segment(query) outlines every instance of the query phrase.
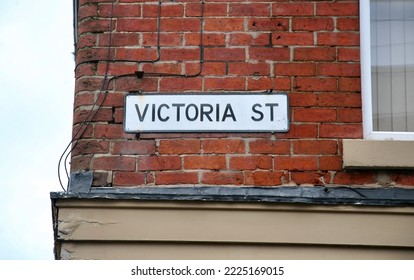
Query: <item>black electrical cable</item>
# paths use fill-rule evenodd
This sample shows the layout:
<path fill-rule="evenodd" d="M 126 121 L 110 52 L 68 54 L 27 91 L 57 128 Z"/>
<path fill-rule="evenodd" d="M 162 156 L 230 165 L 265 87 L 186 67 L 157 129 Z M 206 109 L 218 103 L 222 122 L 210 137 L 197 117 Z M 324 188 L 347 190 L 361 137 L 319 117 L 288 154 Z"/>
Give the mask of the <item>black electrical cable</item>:
<path fill-rule="evenodd" d="M 158 18 L 157 22 L 158 27 L 157 34 L 157 58 L 154 60 L 111 60 L 110 55 L 112 46 L 113 18 L 114 6 L 115 0 L 112 0 L 111 5 L 111 17 L 109 35 L 109 41 L 107 50 L 107 57 L 105 61 L 106 65 L 104 79 L 98 95 L 88 115 L 82 123 L 80 124 L 78 129 L 67 146 L 59 159 L 58 166 L 58 176 L 60 185 L 63 190 L 68 191 L 64 188 L 61 177 L 60 170 L 63 157 L 65 157 L 64 162 L 65 173 L 68 179 L 68 185 L 69 183 L 69 173 L 67 167 L 67 161 L 71 153 L 75 148 L 88 127 L 105 101 L 107 95 L 110 82 L 116 79 L 124 77 L 133 77 L 142 78 L 144 75 L 149 76 L 157 76 L 190 77 L 194 77 L 199 76 L 202 72 L 204 60 L 203 32 L 204 16 L 204 0 L 201 0 L 202 8 L 201 6 L 200 29 L 200 41 L 199 45 L 200 53 L 200 65 L 199 72 L 191 75 L 183 74 L 156 73 L 137 71 L 133 73 L 125 74 L 114 76 L 108 79 L 109 63 L 114 62 L 153 63 L 160 60 L 160 28 L 161 8 L 162 0 L 158 0 Z M 104 60 L 87 60 L 76 65 L 75 72 L 79 65 L 87 63 L 96 63 Z M 105 93 L 101 102 L 97 107 L 98 101 L 102 93 Z M 96 110 L 93 109 L 97 106 Z M 71 150 L 67 150 L 71 147 Z"/>
<path fill-rule="evenodd" d="M 67 168 L 67 161 L 71 153 L 76 147 L 81 137 L 86 130 L 86 128 L 90 125 L 92 121 L 95 117 L 97 113 L 100 109 L 105 101 L 108 93 L 108 87 L 111 82 L 116 79 L 124 77 L 134 77 L 136 76 L 135 72 L 134 74 L 125 74 L 114 76 L 109 79 L 108 80 L 106 84 L 107 85 L 101 102 L 100 103 L 92 116 L 85 119 L 89 119 L 85 124 L 85 128 L 77 139 L 73 139 L 72 143 L 73 143 L 71 150 L 68 152 L 65 158 L 64 163 L 65 171 L 68 178 L 69 178 L 69 176 Z M 99 101 L 99 97 L 103 91 L 101 91 L 97 98 Z M 88 113 L 90 113 L 94 110 L 92 110 Z M 90 116 L 90 115 L 91 114 L 87 115 Z"/>
<path fill-rule="evenodd" d="M 204 30 L 203 32 L 204 18 L 204 8 L 205 0 L 201 0 L 201 6 L 200 27 L 200 37 L 199 48 L 200 52 L 199 65 L 200 63 L 199 71 L 196 73 L 191 75 L 183 74 L 166 73 L 154 72 L 142 72 L 142 76 L 147 76 L 168 77 L 183 77 L 187 78 L 200 76 L 202 72 L 203 68 L 204 58 L 204 53 L 203 36 Z"/>
<path fill-rule="evenodd" d="M 145 72 L 144 75 L 147 76 L 170 77 L 183 77 L 187 78 L 192 77 L 197 77 L 202 73 L 204 60 L 203 32 L 204 18 L 204 9 L 205 0 L 201 0 L 201 4 L 202 4 L 201 8 L 200 25 L 200 41 L 199 45 L 200 53 L 200 60 L 199 58 L 200 67 L 198 72 L 194 74 L 189 75 L 185 74 L 163 73 L 157 72 Z M 161 58 L 160 33 L 161 29 L 160 25 L 161 15 L 161 10 L 162 0 L 159 0 L 158 3 L 157 28 L 157 58 L 153 60 L 128 60 L 112 59 L 111 62 L 120 62 L 141 63 L 153 63 L 158 62 Z M 78 63 L 75 68 L 75 72 L 79 66 L 88 63 L 98 63 L 104 60 L 88 60 Z M 113 21 L 113 17 L 111 14 L 111 22 Z"/>
<path fill-rule="evenodd" d="M 151 60 L 128 60 L 124 59 L 124 60 L 117 59 L 113 59 L 110 61 L 115 62 L 121 62 L 142 63 L 153 63 L 159 61 L 161 56 L 160 49 L 161 49 L 160 42 L 160 38 L 161 22 L 160 24 L 161 18 L 161 10 L 162 0 L 158 0 L 157 24 L 157 47 L 156 45 L 157 52 L 157 56 L 155 59 Z M 83 61 L 79 63 L 75 66 L 75 73 L 79 66 L 83 64 L 94 63 L 98 63 L 107 60 L 102 60 L 97 59 L 93 60 L 89 60 Z M 113 22 L 113 14 L 112 12 L 110 18 L 111 24 L 111 28 L 110 32 L 112 32 Z"/>
<path fill-rule="evenodd" d="M 96 105 L 98 103 L 99 97 L 104 90 L 105 84 L 109 85 L 109 81 L 107 84 L 106 82 L 108 75 L 110 59 L 110 54 L 112 43 L 112 39 L 113 21 L 111 20 L 109 38 L 109 42 L 107 52 L 107 56 L 105 73 L 101 88 L 99 93 L 88 115 L 85 119 L 80 125 L 76 133 L 75 133 L 60 157 L 58 163 L 58 177 L 61 188 L 65 191 L 68 191 L 64 187 L 62 181 L 60 171 L 61 164 L 63 158 L 67 152 L 68 154 L 65 159 L 64 166 L 67 178 L 69 179 L 69 176 L 66 164 L 66 160 L 68 156 L 78 143 L 77 137 L 79 140 L 83 134 L 86 130 L 87 127 L 95 116 L 99 108 L 95 112 L 95 113 L 90 120 L 87 119 L 92 115 L 93 109 Z M 113 17 L 114 6 L 115 0 L 112 0 L 111 5 L 111 18 Z M 71 145 L 72 145 L 70 152 L 68 150 Z M 82 131 L 83 125 L 85 127 Z M 76 142 L 73 146 L 72 144 L 73 144 L 76 140 Z M 69 180 L 68 183 L 69 185 Z"/>

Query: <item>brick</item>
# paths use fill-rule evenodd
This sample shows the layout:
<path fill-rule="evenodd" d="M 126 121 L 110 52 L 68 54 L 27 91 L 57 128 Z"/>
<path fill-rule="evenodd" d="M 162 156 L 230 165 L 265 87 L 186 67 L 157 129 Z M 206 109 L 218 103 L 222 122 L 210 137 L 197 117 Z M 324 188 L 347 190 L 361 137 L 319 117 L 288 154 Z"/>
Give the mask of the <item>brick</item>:
<path fill-rule="evenodd" d="M 124 120 L 124 108 L 115 108 L 114 117 L 114 123 L 117 124 L 122 124 Z"/>
<path fill-rule="evenodd" d="M 299 140 L 293 142 L 293 153 L 298 155 L 302 154 L 303 155 L 326 155 L 330 154 L 332 155 L 337 154 L 338 146 L 337 141 L 333 140 Z"/>
<path fill-rule="evenodd" d="M 181 169 L 181 161 L 179 156 L 142 156 L 138 158 L 138 170 L 143 171 L 147 171 L 168 170 L 177 170 Z"/>
<path fill-rule="evenodd" d="M 94 103 L 95 95 L 96 94 L 85 92 L 83 93 L 79 93 L 75 95 L 74 104 L 75 109 L 80 106 L 91 105 Z"/>
<path fill-rule="evenodd" d="M 137 46 L 139 43 L 140 35 L 137 33 L 112 33 L 111 37 L 111 47 L 118 47 L 133 46 Z M 100 34 L 99 37 L 99 46 L 104 47 L 108 47 L 110 39 L 110 38 L 109 34 Z"/>
<path fill-rule="evenodd" d="M 96 91 L 102 89 L 103 79 L 101 78 L 82 77 L 82 78 L 77 79 L 75 86 L 76 86 L 76 90 L 77 92 L 82 91 Z"/>
<path fill-rule="evenodd" d="M 82 49 L 90 47 L 96 47 L 98 42 L 98 36 L 94 34 L 93 35 L 87 34 L 83 35 L 80 35 L 78 38 L 78 43 L 77 45 L 78 49 Z"/>
<path fill-rule="evenodd" d="M 136 91 L 140 90 L 149 92 L 158 90 L 158 80 L 157 78 L 147 77 L 144 79 L 138 79 L 135 77 L 124 77 L 116 80 L 116 89 L 120 91 L 131 91 L 136 90 Z"/>
<path fill-rule="evenodd" d="M 186 31 L 192 32 L 196 32 L 200 30 L 200 20 L 195 18 L 166 18 L 161 20 L 161 30 L 164 32 Z"/>
<path fill-rule="evenodd" d="M 94 127 L 91 125 L 82 125 L 76 124 L 73 126 L 73 130 L 72 134 L 75 140 L 80 138 L 80 135 L 82 139 L 88 139 L 93 138 L 94 132 Z"/>
<path fill-rule="evenodd" d="M 100 19 L 90 18 L 80 22 L 78 25 L 78 33 L 79 35 L 85 33 L 92 33 L 109 32 L 111 29 L 111 21 L 108 19 Z M 113 23 L 112 26 L 112 31 L 115 25 Z"/>
<path fill-rule="evenodd" d="M 98 98 L 97 104 L 102 104 L 103 107 L 123 107 L 124 105 L 124 99 L 125 95 L 120 93 L 108 93 L 104 95 L 102 93 Z"/>
<path fill-rule="evenodd" d="M 298 124 L 292 123 L 291 122 L 289 131 L 286 133 L 276 133 L 275 136 L 278 139 L 288 139 L 307 138 L 316 138 L 318 134 L 318 125 L 316 124 Z"/>
<path fill-rule="evenodd" d="M 282 78 L 277 77 L 272 79 L 273 81 L 273 88 L 274 90 L 283 91 L 291 91 L 291 78 L 289 77 L 280 77 Z"/>
<path fill-rule="evenodd" d="M 80 21 L 88 17 L 92 17 L 94 16 L 96 17 L 98 12 L 97 11 L 97 5 L 82 5 L 84 6 L 80 6 L 78 10 L 78 20 Z"/>
<path fill-rule="evenodd" d="M 246 82 L 245 78 L 234 78 L 224 77 L 222 78 L 205 78 L 205 83 L 204 85 L 206 90 L 244 90 Z"/>
<path fill-rule="evenodd" d="M 359 78 L 339 78 L 339 89 L 340 91 L 349 92 L 356 92 L 360 93 L 361 91 L 361 79 Z"/>
<path fill-rule="evenodd" d="M 414 184 L 414 175 L 412 171 L 406 171 L 399 173 L 396 175 L 395 182 L 398 185 L 400 185 L 412 187 Z"/>
<path fill-rule="evenodd" d="M 287 19 L 273 18 L 254 18 L 252 19 L 247 19 L 247 29 L 250 31 L 288 31 L 289 29 L 289 20 Z"/>
<path fill-rule="evenodd" d="M 358 108 L 362 106 L 361 96 L 360 94 L 350 93 L 323 93 L 319 95 L 318 96 L 318 105 L 324 107 L 356 107 Z"/>
<path fill-rule="evenodd" d="M 362 111 L 361 109 L 357 109 L 347 108 L 345 109 L 339 109 L 338 112 L 338 122 L 351 123 L 362 123 Z"/>
<path fill-rule="evenodd" d="M 175 47 L 182 46 L 183 44 L 183 34 L 178 32 L 174 32 L 163 34 L 165 33 L 161 33 L 159 38 L 158 40 L 158 35 L 159 34 L 151 32 L 153 33 L 142 33 L 142 46 L 148 46 L 154 48 L 157 46 L 159 39 L 159 43 L 160 47 L 166 47 L 164 46 Z"/>
<path fill-rule="evenodd" d="M 244 29 L 244 19 L 240 18 L 208 18 L 204 20 L 205 25 L 204 26 L 204 30 L 207 31 L 212 31 L 216 32 L 221 31 L 225 32 L 238 31 L 243 31 Z"/>
<path fill-rule="evenodd" d="M 236 62 L 232 62 L 228 64 L 228 74 L 233 75 L 241 75 L 245 76 L 249 75 L 254 76 L 266 75 L 270 75 L 270 64 L 268 63 L 256 63 Z"/>
<path fill-rule="evenodd" d="M 338 61 L 349 62 L 359 62 L 360 60 L 360 49 L 358 48 L 339 48 L 338 51 Z"/>
<path fill-rule="evenodd" d="M 363 135 L 362 132 L 362 124 L 321 124 L 319 134 L 321 138 L 342 138 L 361 139 Z"/>
<path fill-rule="evenodd" d="M 358 77 L 361 75 L 360 70 L 360 66 L 359 64 L 349 63 L 318 63 L 317 67 L 318 75 L 323 76 L 345 77 Z"/>
<path fill-rule="evenodd" d="M 255 17 L 264 16 L 270 16 L 270 4 L 266 3 L 254 3 L 244 4 L 234 3 L 230 3 L 229 6 L 229 16 L 233 17 L 234 16 L 257 16 Z"/>
<path fill-rule="evenodd" d="M 271 169 L 272 167 L 272 157 L 270 156 L 238 156 L 236 157 L 231 157 L 229 163 L 229 168 L 232 170 L 247 170 L 266 169 Z"/>
<path fill-rule="evenodd" d="M 117 20 L 117 31 L 120 32 L 156 32 L 158 28 L 158 26 L 157 19 L 143 18 L 121 18 Z"/>
<path fill-rule="evenodd" d="M 184 157 L 183 162 L 184 169 L 206 169 L 215 170 L 226 169 L 226 158 L 223 156 L 188 156 Z"/>
<path fill-rule="evenodd" d="M 258 33 L 260 34 L 254 33 L 232 33 L 230 34 L 229 45 L 232 46 L 271 46 L 272 42 L 272 34 L 270 33 Z"/>
<path fill-rule="evenodd" d="M 90 170 L 91 168 L 92 156 L 72 156 L 71 161 L 71 172 L 79 171 Z"/>
<path fill-rule="evenodd" d="M 290 153 L 290 145 L 289 141 L 273 140 L 261 139 L 257 139 L 259 140 L 253 140 L 249 142 L 249 147 L 250 153 L 255 154 L 277 154 L 281 155 Z"/>
<path fill-rule="evenodd" d="M 206 76 L 210 75 L 217 76 L 226 75 L 226 63 L 224 62 L 204 62 L 202 65 L 202 70 L 201 75 Z M 200 68 L 200 63 L 186 63 L 185 66 L 185 72 L 188 73 L 198 73 Z"/>
<path fill-rule="evenodd" d="M 157 172 L 155 176 L 155 184 L 158 185 L 168 185 L 187 184 L 197 184 L 198 182 L 198 172 L 167 172 L 163 171 L 165 172 Z"/>
<path fill-rule="evenodd" d="M 184 14 L 184 8 L 183 4 L 179 3 L 166 3 L 164 2 L 161 7 L 160 11 L 160 15 L 162 18 L 167 17 L 182 17 Z M 158 4 L 143 4 L 142 7 L 143 13 L 143 17 L 156 17 L 157 19 L 159 12 L 159 8 Z"/>
<path fill-rule="evenodd" d="M 100 122 L 89 125 L 77 147 L 72 153 L 72 170 L 94 170 L 94 186 L 115 186 L 119 187 L 171 185 L 222 185 L 229 186 L 246 185 L 259 186 L 343 184 L 377 184 L 376 172 L 344 172 L 342 165 L 342 138 L 362 138 L 362 125 L 358 4 L 356 0 L 327 1 L 323 0 L 309 1 L 259 1 L 211 0 L 204 4 L 204 20 L 201 19 L 201 3 L 197 0 L 164 2 L 161 9 L 160 60 L 156 62 L 112 62 L 107 69 L 111 0 L 81 0 L 79 15 L 81 19 L 77 55 L 76 79 L 74 126 L 75 134 L 88 109 L 97 100 L 104 103 L 93 121 Z M 147 92 L 263 91 L 270 89 L 288 92 L 290 108 L 290 130 L 283 133 L 155 133 L 127 134 L 123 132 L 124 97 L 126 93 L 139 90 Z M 110 60 L 152 61 L 158 59 L 158 4 L 157 0 L 119 0 L 115 2 Z M 144 78 L 122 77 L 112 80 L 107 94 L 99 94 L 105 73 L 112 75 L 130 74 L 137 70 L 145 71 Z M 412 186 L 414 174 L 395 171 L 389 183 L 398 186 Z M 200 51 L 200 22 L 204 22 L 203 57 Z M 82 62 L 101 60 L 92 64 Z M 201 76 L 192 77 L 201 71 Z M 167 74 L 160 77 L 156 73 Z"/>
<path fill-rule="evenodd" d="M 122 48 L 117 50 L 117 59 L 122 60 L 143 61 L 151 61 L 156 60 L 157 56 L 157 50 L 155 49 L 144 48 L 134 49 L 126 49 Z"/>
<path fill-rule="evenodd" d="M 135 170 L 136 162 L 135 158 L 131 157 L 115 156 L 105 156 L 103 157 L 94 158 L 92 162 L 92 168 L 95 170 L 121 171 L 133 171 Z"/>
<path fill-rule="evenodd" d="M 93 111 L 89 110 L 79 110 L 74 112 L 74 119 L 73 123 L 76 124 L 83 122 L 90 122 L 88 121 L 95 122 L 109 122 L 113 120 L 112 111 L 112 109 L 104 108 L 100 108 L 98 111 L 96 106 Z"/>
<path fill-rule="evenodd" d="M 140 139 L 152 139 L 150 140 L 157 139 L 175 139 L 182 138 L 185 136 L 192 137 L 194 136 L 182 133 L 149 133 L 141 132 L 139 136 Z"/>
<path fill-rule="evenodd" d="M 92 76 L 96 74 L 97 64 L 95 63 L 87 63 L 83 64 L 78 64 L 76 68 L 75 67 L 76 73 L 76 79 L 80 78 L 83 76 Z"/>
<path fill-rule="evenodd" d="M 272 35 L 272 44 L 278 46 L 296 46 L 294 45 L 306 46 L 306 45 L 310 46 L 314 45 L 314 36 L 312 32 L 297 32 L 293 33 L 281 32 L 274 32 Z"/>
<path fill-rule="evenodd" d="M 96 3 L 112 2 L 112 0 L 80 0 L 79 3 L 80 6 L 87 4 Z"/>
<path fill-rule="evenodd" d="M 297 61 L 334 61 L 336 58 L 336 52 L 335 48 L 329 47 L 296 47 L 298 48 L 294 48 L 294 60 Z"/>
<path fill-rule="evenodd" d="M 357 18 L 338 18 L 337 21 L 337 29 L 341 31 L 359 31 L 359 19 Z"/>
<path fill-rule="evenodd" d="M 163 60 L 167 60 L 186 61 L 193 60 L 197 61 L 200 60 L 200 49 L 198 48 L 193 47 L 191 48 L 177 48 L 179 49 L 173 48 L 169 48 L 167 49 L 165 48 L 161 50 L 161 56 Z"/>
<path fill-rule="evenodd" d="M 121 172 L 115 171 L 113 177 L 114 175 L 113 184 L 114 186 L 118 186 L 122 187 L 129 186 L 137 186 L 144 185 L 145 183 L 145 173 L 141 172 Z"/>
<path fill-rule="evenodd" d="M 247 90 L 260 90 L 264 91 L 270 89 L 275 89 L 274 79 L 271 78 L 266 76 L 256 76 L 254 77 L 248 77 L 247 80 Z"/>
<path fill-rule="evenodd" d="M 114 18 L 129 17 L 141 17 L 141 5 L 124 5 L 114 4 L 112 10 L 112 4 L 100 4 L 99 7 L 98 15 L 101 17 L 111 17 L 111 14 Z"/>
<path fill-rule="evenodd" d="M 284 175 L 284 173 L 280 171 L 253 171 L 251 172 L 246 172 L 246 176 L 245 181 L 246 181 L 246 185 L 257 186 L 278 186 L 282 184 L 282 178 Z"/>
<path fill-rule="evenodd" d="M 204 6 L 204 16 L 207 17 L 222 16 L 226 16 L 227 14 L 227 4 L 225 3 L 205 3 Z M 187 3 L 186 6 L 185 15 L 188 17 L 201 16 L 202 12 L 201 14 L 202 9 L 200 4 L 198 3 Z"/>
<path fill-rule="evenodd" d="M 243 140 L 235 139 L 206 139 L 208 140 L 203 140 L 202 144 L 204 153 L 210 154 L 212 153 L 221 154 L 225 153 L 234 154 L 244 154 L 245 152 L 245 144 Z"/>
<path fill-rule="evenodd" d="M 249 48 L 249 55 L 250 59 L 259 60 L 263 60 L 282 61 L 288 61 L 290 58 L 290 54 L 289 49 L 285 48 L 270 48 L 256 47 L 253 47 Z"/>
<path fill-rule="evenodd" d="M 274 65 L 274 71 L 275 75 L 288 76 L 315 76 L 316 72 L 316 67 L 315 63 L 278 63 Z"/>
<path fill-rule="evenodd" d="M 242 185 L 244 182 L 244 177 L 242 172 L 203 172 L 202 174 L 201 183 L 211 185 Z"/>
<path fill-rule="evenodd" d="M 213 46 L 217 47 L 222 46 L 222 47 L 226 46 L 226 35 L 224 34 L 210 33 L 212 34 L 203 34 L 202 42 L 203 46 Z M 200 34 L 192 33 L 186 33 L 185 36 L 185 45 L 188 46 L 199 46 L 200 44 Z"/>
<path fill-rule="evenodd" d="M 324 172 L 291 172 L 291 175 L 292 181 L 299 185 L 302 184 L 309 184 L 317 186 L 323 186 L 327 184 L 329 184 L 331 176 L 330 173 Z"/>
<path fill-rule="evenodd" d="M 139 140 L 137 141 L 118 141 L 113 143 L 112 152 L 112 154 L 117 155 L 147 155 L 154 154 L 155 152 L 155 141 L 151 140 Z"/>
<path fill-rule="evenodd" d="M 185 139 L 183 140 L 160 140 L 158 148 L 158 152 L 161 154 L 191 154 L 200 153 L 201 148 L 201 144 L 200 140 L 189 140 Z"/>
<path fill-rule="evenodd" d="M 165 77 L 160 80 L 160 90 L 167 91 L 186 91 L 197 90 L 201 90 L 202 86 L 202 80 L 199 78 L 184 78 L 186 77 L 178 78 L 173 78 Z"/>
<path fill-rule="evenodd" d="M 149 75 L 148 73 L 153 73 L 174 74 L 181 74 L 182 72 L 182 65 L 177 63 L 170 63 L 162 62 L 160 63 L 143 63 L 141 64 L 142 66 L 141 70 L 144 71 L 144 76 L 146 72 Z"/>
<path fill-rule="evenodd" d="M 135 65 L 124 63 L 112 63 L 107 66 L 106 63 L 99 63 L 98 65 L 97 74 L 100 75 L 104 76 L 107 70 L 111 75 L 121 75 L 133 73 L 138 70 L 138 68 L 136 64 Z"/>
<path fill-rule="evenodd" d="M 324 92 L 329 91 L 336 91 L 337 89 L 337 79 L 335 78 L 319 78 L 303 77 L 299 77 L 294 79 L 294 89 L 298 91 L 320 91 Z"/>
<path fill-rule="evenodd" d="M 333 183 L 335 184 L 346 185 L 358 185 L 371 184 L 375 182 L 374 177 L 374 173 L 371 171 L 361 171 L 359 172 L 337 172 L 334 177 L 333 179 Z"/>
<path fill-rule="evenodd" d="M 109 124 L 107 125 L 101 124 L 95 126 L 95 138 L 102 139 L 134 139 L 136 135 L 130 134 L 128 134 L 123 131 L 123 129 L 122 125 L 115 125 Z"/>
<path fill-rule="evenodd" d="M 317 3 L 316 6 L 316 15 L 321 16 L 357 16 L 359 13 L 359 7 L 357 2 L 353 2 L 355 3 Z"/>
<path fill-rule="evenodd" d="M 109 152 L 109 142 L 100 140 L 81 140 L 77 142 L 76 141 L 76 145 L 72 152 L 72 156 L 90 154 L 105 154 Z"/>
<path fill-rule="evenodd" d="M 314 108 L 294 108 L 294 117 L 293 117 L 295 122 L 332 122 L 336 121 L 337 117 L 337 113 L 336 109 Z"/>
<path fill-rule="evenodd" d="M 151 2 L 157 3 L 159 1 L 157 0 L 118 0 L 119 3 L 141 3 L 146 2 L 144 3 Z M 104 0 L 101 2 L 112 2 L 109 0 Z M 95 1 L 101 1 L 99 0 L 92 0 Z"/>
<path fill-rule="evenodd" d="M 204 56 L 205 60 L 214 61 L 245 61 L 246 57 L 244 48 L 226 48 L 219 47 L 215 48 L 206 48 L 204 51 Z"/>
<path fill-rule="evenodd" d="M 321 30 L 332 31 L 334 28 L 334 22 L 332 18 L 293 18 L 292 21 L 292 30 L 295 31 L 323 31 Z"/>
<path fill-rule="evenodd" d="M 315 156 L 279 156 L 274 158 L 274 169 L 277 170 L 290 170 L 294 171 L 311 170 L 317 170 L 317 157 Z"/>
<path fill-rule="evenodd" d="M 344 32 L 339 32 L 335 33 L 329 32 L 325 32 L 327 33 L 318 33 L 317 36 L 317 43 L 318 45 L 339 46 L 359 46 L 360 41 L 358 33 Z"/>
<path fill-rule="evenodd" d="M 340 156 L 321 156 L 319 159 L 319 168 L 320 170 L 337 171 L 342 170 L 342 157 Z"/>
<path fill-rule="evenodd" d="M 108 58 L 108 52 L 107 48 L 87 48 L 79 50 L 76 53 L 76 62 L 77 64 L 94 60 L 106 61 Z M 112 49 L 109 54 L 110 59 L 114 58 L 114 50 Z"/>
<path fill-rule="evenodd" d="M 111 172 L 98 172 L 94 171 L 93 174 L 92 187 L 107 187 L 111 186 L 112 182 L 112 176 Z"/>
<path fill-rule="evenodd" d="M 309 107 L 316 106 L 317 104 L 317 94 L 311 93 L 291 93 L 289 96 L 289 102 L 290 106 L 295 107 Z"/>
<path fill-rule="evenodd" d="M 275 16 L 312 16 L 314 13 L 314 4 L 312 3 L 281 3 L 277 2 L 279 3 L 273 3 L 272 6 L 272 15 Z"/>

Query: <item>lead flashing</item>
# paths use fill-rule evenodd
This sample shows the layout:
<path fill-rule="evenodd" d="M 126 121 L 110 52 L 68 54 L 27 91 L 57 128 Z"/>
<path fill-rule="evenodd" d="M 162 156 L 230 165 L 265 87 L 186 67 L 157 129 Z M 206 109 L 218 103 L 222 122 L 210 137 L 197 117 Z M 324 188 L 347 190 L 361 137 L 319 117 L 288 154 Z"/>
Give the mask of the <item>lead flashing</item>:
<path fill-rule="evenodd" d="M 50 192 L 51 200 L 64 199 L 81 199 L 88 200 L 95 199 L 118 200 L 161 201 L 200 201 L 223 202 L 246 202 L 315 204 L 316 205 L 358 205 L 381 206 L 414 206 L 414 189 L 390 188 L 367 188 L 343 186 L 339 187 L 280 187 L 272 188 L 250 187 L 207 187 L 155 187 L 133 188 L 92 188 L 88 193 L 72 192 Z"/>

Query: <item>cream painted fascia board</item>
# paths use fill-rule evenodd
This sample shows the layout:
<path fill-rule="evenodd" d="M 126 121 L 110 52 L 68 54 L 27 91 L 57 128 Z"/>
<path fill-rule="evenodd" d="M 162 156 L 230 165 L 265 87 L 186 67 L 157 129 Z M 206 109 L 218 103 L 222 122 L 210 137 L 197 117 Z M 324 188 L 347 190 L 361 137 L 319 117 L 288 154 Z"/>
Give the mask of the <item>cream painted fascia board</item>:
<path fill-rule="evenodd" d="M 343 139 L 343 167 L 346 169 L 371 168 L 378 168 L 382 169 L 386 168 L 395 169 L 410 169 L 414 168 L 414 141 L 402 141 L 394 140 L 390 141 L 384 140 L 373 140 L 351 139 Z"/>
<path fill-rule="evenodd" d="M 164 242 L 239 244 L 290 244 L 344 246 L 372 246 L 413 248 L 414 219 L 413 207 L 392 207 L 320 206 L 313 207 L 300 205 L 288 205 L 279 207 L 260 203 L 254 206 L 241 203 L 232 203 L 222 204 L 199 202 L 200 208 L 196 209 L 196 201 L 189 205 L 185 202 L 175 206 L 168 202 L 158 202 L 158 208 L 154 201 L 149 204 L 138 201 L 124 203 L 132 207 L 122 208 L 109 202 L 103 208 L 100 201 L 92 208 L 95 201 L 90 201 L 91 205 L 84 208 L 59 207 L 56 228 L 56 241 L 61 242 Z"/>

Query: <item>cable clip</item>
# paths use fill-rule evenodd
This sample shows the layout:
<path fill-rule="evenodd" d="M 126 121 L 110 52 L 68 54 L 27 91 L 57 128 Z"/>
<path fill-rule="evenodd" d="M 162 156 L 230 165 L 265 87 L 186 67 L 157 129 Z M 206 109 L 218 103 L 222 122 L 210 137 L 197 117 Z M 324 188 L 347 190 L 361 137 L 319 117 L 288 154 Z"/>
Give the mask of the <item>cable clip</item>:
<path fill-rule="evenodd" d="M 144 77 L 144 71 L 135 71 L 135 74 L 138 79 L 140 79 Z"/>

